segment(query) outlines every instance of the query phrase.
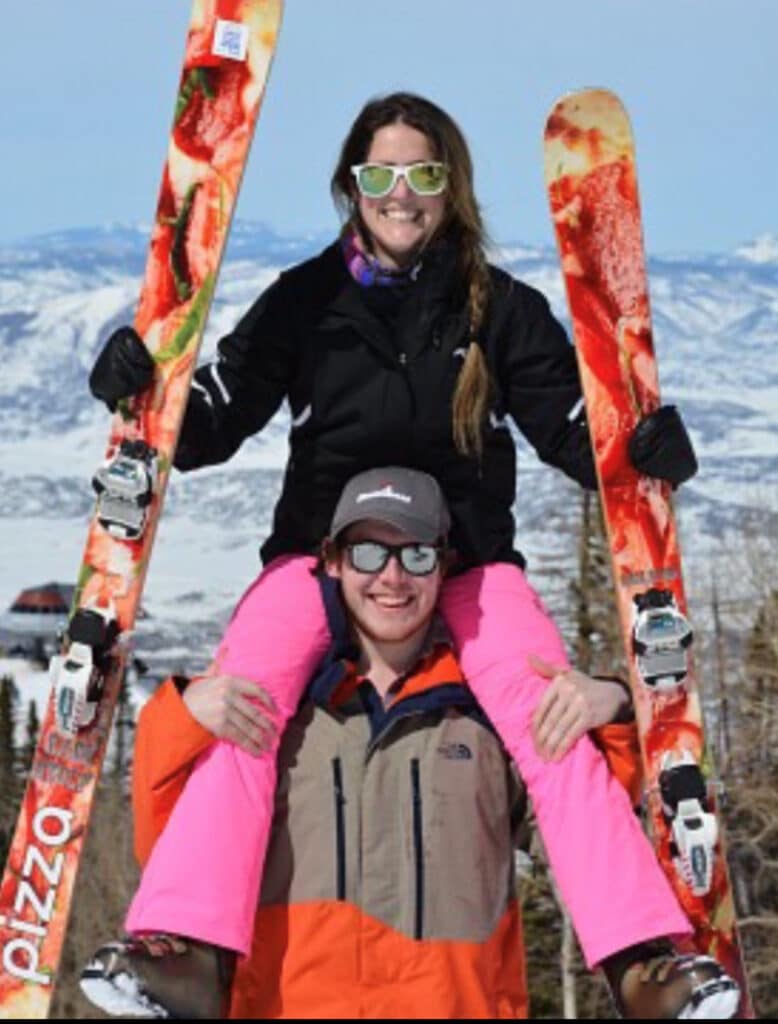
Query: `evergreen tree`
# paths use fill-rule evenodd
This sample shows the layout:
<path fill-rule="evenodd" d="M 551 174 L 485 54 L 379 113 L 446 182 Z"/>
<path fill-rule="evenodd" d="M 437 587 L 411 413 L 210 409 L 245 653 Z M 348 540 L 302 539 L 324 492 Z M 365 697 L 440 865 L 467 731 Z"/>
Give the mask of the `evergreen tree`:
<path fill-rule="evenodd" d="M 17 810 L 19 791 L 16 768 L 15 725 L 18 692 L 13 679 L 9 674 L 0 678 L 0 864 L 5 864 Z"/>
<path fill-rule="evenodd" d="M 758 1016 L 769 1018 L 778 1014 L 778 992 L 774 983 L 778 968 L 778 874 L 778 752 L 775 705 L 778 694 L 778 591 L 768 589 L 756 605 L 756 612 L 743 637 L 737 661 L 742 665 L 736 689 L 728 703 L 729 756 L 723 796 L 720 805 L 726 824 L 729 864 L 752 996 Z M 727 650 L 722 642 L 718 654 L 721 672 L 734 675 L 732 665 L 727 663 Z M 748 602 L 738 601 L 737 611 L 748 606 Z"/>
<path fill-rule="evenodd" d="M 20 761 L 22 770 L 25 778 L 31 767 L 35 752 L 40 728 L 40 722 L 35 702 L 31 700 L 28 706 L 28 711 L 25 726 L 25 741 L 21 751 L 21 757 Z"/>
<path fill-rule="evenodd" d="M 111 768 L 111 780 L 121 791 L 124 787 L 130 772 L 135 717 L 135 708 L 131 698 L 128 682 L 134 671 L 134 665 L 125 672 L 118 696 L 114 720 L 113 739 L 113 754 Z"/>
<path fill-rule="evenodd" d="M 573 640 L 573 662 L 580 671 L 593 674 L 601 673 L 610 674 L 627 671 L 624 662 L 606 531 L 598 495 L 584 491 L 581 496 L 581 521 L 578 545 L 578 574 L 570 586 L 575 608 L 575 636 Z"/>
<path fill-rule="evenodd" d="M 756 726 L 756 747 L 751 751 L 762 765 L 774 767 L 776 762 L 774 755 L 778 738 L 776 727 L 775 698 L 778 694 L 778 591 L 773 590 L 759 608 L 748 639 L 746 664 L 750 684 L 758 710 L 758 724 L 752 721 L 752 726 Z"/>
<path fill-rule="evenodd" d="M 16 752 L 15 741 L 15 729 L 16 709 L 18 702 L 18 692 L 12 677 L 7 674 L 0 679 L 0 792 L 5 800 L 7 795 L 12 795 L 16 792 L 15 779 Z"/>

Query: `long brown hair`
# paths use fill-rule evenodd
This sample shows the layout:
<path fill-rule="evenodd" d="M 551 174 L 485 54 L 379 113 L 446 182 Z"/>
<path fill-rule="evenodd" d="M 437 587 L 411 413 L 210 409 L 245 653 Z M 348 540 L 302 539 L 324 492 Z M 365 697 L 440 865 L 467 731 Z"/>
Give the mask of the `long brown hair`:
<path fill-rule="evenodd" d="M 356 118 L 343 144 L 338 162 L 331 180 L 331 190 L 335 204 L 347 224 L 357 229 L 367 245 L 371 239 L 359 213 L 351 167 L 366 160 L 374 135 L 380 128 L 400 122 L 424 134 L 430 141 L 435 158 L 448 164 L 447 207 L 441 230 L 455 241 L 459 254 L 461 274 L 467 285 L 470 329 L 470 343 L 457 382 L 452 404 L 452 426 L 455 445 L 465 455 L 480 455 L 482 451 L 482 429 L 489 402 L 490 379 L 482 349 L 476 342 L 485 318 L 490 293 L 490 279 L 485 254 L 486 235 L 478 203 L 474 194 L 472 161 L 465 138 L 452 118 L 432 102 L 410 93 L 398 92 L 368 102 Z"/>

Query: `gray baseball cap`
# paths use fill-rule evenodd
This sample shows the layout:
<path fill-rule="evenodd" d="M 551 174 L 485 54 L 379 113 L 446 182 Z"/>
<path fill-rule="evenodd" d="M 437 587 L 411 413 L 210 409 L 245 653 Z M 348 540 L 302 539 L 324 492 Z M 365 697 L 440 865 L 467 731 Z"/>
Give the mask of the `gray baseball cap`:
<path fill-rule="evenodd" d="M 356 475 L 346 484 L 336 507 L 330 527 L 330 536 L 334 539 L 346 528 L 362 520 L 371 519 L 394 526 L 420 542 L 432 543 L 446 536 L 451 526 L 451 519 L 445 499 L 436 480 L 426 473 L 401 467 L 387 467 L 365 471 Z"/>

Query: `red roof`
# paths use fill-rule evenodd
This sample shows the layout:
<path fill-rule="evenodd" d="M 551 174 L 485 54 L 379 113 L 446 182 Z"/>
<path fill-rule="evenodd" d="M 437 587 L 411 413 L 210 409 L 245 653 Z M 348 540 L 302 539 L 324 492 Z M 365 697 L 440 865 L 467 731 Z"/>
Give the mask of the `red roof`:
<path fill-rule="evenodd" d="M 26 589 L 19 594 L 13 603 L 10 610 L 14 612 L 53 614 L 68 614 L 74 591 L 74 586 L 55 583 L 48 583 L 39 586 Z"/>

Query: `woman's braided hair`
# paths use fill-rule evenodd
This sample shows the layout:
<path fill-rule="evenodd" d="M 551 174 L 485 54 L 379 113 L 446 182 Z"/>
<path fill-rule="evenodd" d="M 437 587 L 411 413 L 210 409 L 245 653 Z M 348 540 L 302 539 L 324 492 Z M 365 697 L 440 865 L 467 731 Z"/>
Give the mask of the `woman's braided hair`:
<path fill-rule="evenodd" d="M 486 236 L 479 207 L 474 193 L 472 160 L 463 134 L 452 118 L 432 102 L 410 93 L 398 92 L 369 102 L 357 116 L 343 144 L 338 162 L 331 181 L 333 199 L 347 225 L 356 228 L 366 244 L 370 245 L 370 238 L 358 210 L 357 195 L 350 168 L 366 160 L 374 134 L 381 128 L 399 122 L 423 133 L 430 141 L 435 157 L 449 166 L 446 213 L 440 232 L 453 240 L 458 250 L 462 278 L 467 283 L 470 339 L 465 360 L 459 374 L 452 404 L 452 429 L 456 447 L 462 454 L 480 456 L 482 449 L 482 430 L 490 396 L 490 378 L 482 348 L 476 342 L 485 319 L 490 294 L 490 278 L 485 255 Z"/>

